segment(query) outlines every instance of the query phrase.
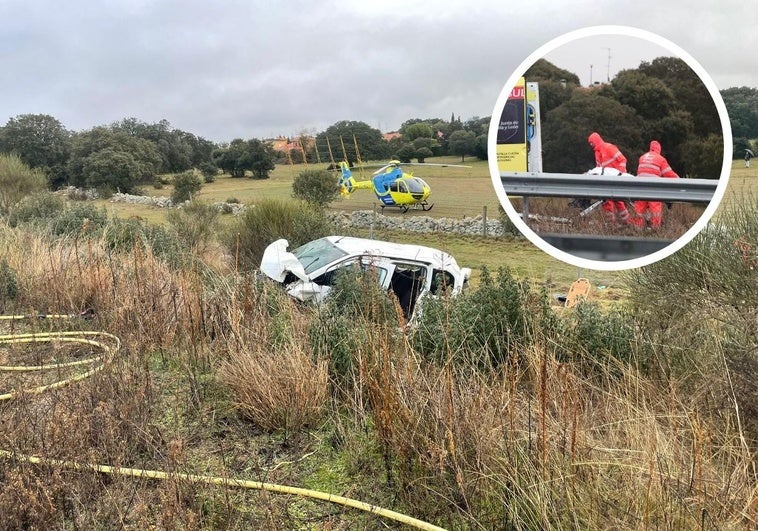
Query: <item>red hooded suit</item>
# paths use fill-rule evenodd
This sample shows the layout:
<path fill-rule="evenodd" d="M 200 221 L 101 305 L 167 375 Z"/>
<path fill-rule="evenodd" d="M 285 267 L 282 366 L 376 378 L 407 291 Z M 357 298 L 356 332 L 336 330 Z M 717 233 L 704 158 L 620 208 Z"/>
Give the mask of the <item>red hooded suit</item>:
<path fill-rule="evenodd" d="M 596 132 L 592 132 L 588 138 L 588 142 L 594 151 L 596 167 L 613 168 L 621 172 L 626 173 L 626 164 L 627 160 L 616 145 L 603 141 L 602 137 Z M 602 207 L 610 221 L 614 221 L 617 213 L 620 222 L 627 223 L 630 221 L 630 215 L 625 205 L 624 201 L 604 200 Z"/>
<path fill-rule="evenodd" d="M 667 161 L 661 154 L 661 144 L 654 139 L 650 144 L 649 152 L 642 155 L 639 159 L 637 177 L 658 177 L 679 178 L 678 174 L 674 172 Z M 646 220 L 650 222 L 651 227 L 658 228 L 662 225 L 662 202 L 656 201 L 635 201 L 635 212 L 637 215 L 632 221 L 635 226 L 642 227 L 646 226 Z"/>

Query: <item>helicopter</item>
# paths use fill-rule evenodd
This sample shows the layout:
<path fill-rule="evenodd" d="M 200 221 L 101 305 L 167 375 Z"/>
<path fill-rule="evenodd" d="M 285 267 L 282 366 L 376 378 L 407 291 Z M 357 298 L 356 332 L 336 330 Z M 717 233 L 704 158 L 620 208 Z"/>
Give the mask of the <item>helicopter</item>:
<path fill-rule="evenodd" d="M 373 173 L 372 179 L 359 181 L 353 177 L 348 161 L 341 161 L 340 166 L 342 174 L 339 180 L 340 192 L 343 196 L 350 195 L 354 190 L 361 189 L 373 190 L 376 196 L 380 200 L 382 211 L 386 206 L 399 207 L 404 214 L 412 205 L 416 209 L 419 205 L 423 211 L 430 211 L 434 205 L 427 200 L 431 193 L 431 187 L 422 179 L 402 170 L 401 165 L 411 165 L 411 163 L 402 163 L 397 160 L 391 160 Z M 425 165 L 440 166 L 469 167 L 444 164 L 422 164 Z"/>

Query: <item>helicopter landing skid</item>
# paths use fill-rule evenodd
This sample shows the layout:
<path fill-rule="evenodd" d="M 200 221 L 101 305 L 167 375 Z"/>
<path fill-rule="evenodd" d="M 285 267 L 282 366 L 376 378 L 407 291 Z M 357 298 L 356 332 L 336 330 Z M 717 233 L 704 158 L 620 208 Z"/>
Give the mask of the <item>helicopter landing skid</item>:
<path fill-rule="evenodd" d="M 434 204 L 429 204 L 425 202 L 424 201 L 421 205 L 423 211 L 429 211 L 433 208 Z"/>

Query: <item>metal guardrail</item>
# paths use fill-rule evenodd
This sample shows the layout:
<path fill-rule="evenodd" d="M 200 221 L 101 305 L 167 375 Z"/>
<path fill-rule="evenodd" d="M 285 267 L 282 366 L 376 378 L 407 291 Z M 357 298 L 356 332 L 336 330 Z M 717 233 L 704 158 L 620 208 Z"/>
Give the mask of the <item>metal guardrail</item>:
<path fill-rule="evenodd" d="M 501 181 L 506 194 L 523 198 L 522 219 L 530 220 L 528 198 L 533 197 L 559 197 L 596 199 L 641 200 L 668 202 L 708 203 L 713 199 L 719 180 L 703 179 L 593 175 L 585 174 L 535 173 L 531 172 L 515 173 L 501 173 Z M 649 255 L 670 245 L 674 241 L 652 238 L 615 236 L 599 236 L 576 234 L 546 234 L 538 234 L 546 242 L 554 247 L 577 257 L 598 261 L 622 261 Z"/>
<path fill-rule="evenodd" d="M 645 200 L 669 202 L 709 203 L 713 196 L 720 180 L 679 178 L 610 176 L 582 174 L 540 173 L 525 172 L 523 173 L 501 173 L 501 181 L 507 195 L 526 197 L 562 197 Z"/>

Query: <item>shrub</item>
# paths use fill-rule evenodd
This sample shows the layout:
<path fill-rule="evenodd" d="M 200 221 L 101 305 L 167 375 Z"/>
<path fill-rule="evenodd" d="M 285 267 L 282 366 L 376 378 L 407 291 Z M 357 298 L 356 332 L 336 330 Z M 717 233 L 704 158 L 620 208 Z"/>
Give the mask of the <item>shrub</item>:
<path fill-rule="evenodd" d="M 137 245 L 146 250 L 150 250 L 157 256 L 178 267 L 183 265 L 186 255 L 180 241 L 175 234 L 169 232 L 163 227 L 149 224 L 136 219 L 126 219 L 114 218 L 105 226 L 104 237 L 105 243 L 109 249 L 119 252 L 132 252 Z"/>
<path fill-rule="evenodd" d="M 11 208 L 23 198 L 31 194 L 39 192 L 45 189 L 47 181 L 45 175 L 38 169 L 31 169 L 25 164 L 21 160 L 17 155 L 12 155 L 0 154 L 0 213 L 4 214 L 9 212 Z"/>
<path fill-rule="evenodd" d="M 357 369 L 357 355 L 366 345 L 372 329 L 379 327 L 388 327 L 396 330 L 399 325 L 398 312 L 393 302 L 379 284 L 375 271 L 355 268 L 344 268 L 337 272 L 333 286 L 317 318 L 312 322 L 309 333 L 316 357 L 328 359 L 331 378 L 338 386 L 353 382 Z"/>
<path fill-rule="evenodd" d="M 28 223 L 46 229 L 54 236 L 69 235 L 76 235 L 84 231 L 90 234 L 96 234 L 104 227 L 108 219 L 106 211 L 88 203 L 78 202 L 68 204 L 56 194 L 46 192 L 27 197 L 20 203 L 9 218 L 9 224 L 14 227 L 23 223 Z"/>
<path fill-rule="evenodd" d="M 311 205 L 322 208 L 336 199 L 339 195 L 338 179 L 334 174 L 324 170 L 305 170 L 296 176 L 292 184 L 293 196 L 306 202 Z"/>
<path fill-rule="evenodd" d="M 581 302 L 570 315 L 568 319 L 568 328 L 561 345 L 561 351 L 581 360 L 576 354 L 582 356 L 589 355 L 593 361 L 603 361 L 607 356 L 611 356 L 617 360 L 626 363 L 631 362 L 634 345 L 634 325 L 631 316 L 622 309 L 614 308 L 604 312 L 596 303 Z"/>
<path fill-rule="evenodd" d="M 49 225 L 51 232 L 55 235 L 75 235 L 85 231 L 89 233 L 96 233 L 106 225 L 108 218 L 106 211 L 87 203 L 75 203 L 69 205 L 59 212 L 57 216 L 50 220 Z"/>
<path fill-rule="evenodd" d="M 170 210 L 167 214 L 167 219 L 181 241 L 190 248 L 200 251 L 212 241 L 216 234 L 218 227 L 218 219 L 221 213 L 215 206 L 193 200 L 183 208 Z"/>
<path fill-rule="evenodd" d="M 475 290 L 464 293 L 453 299 L 430 299 L 424 302 L 418 326 L 413 338 L 414 346 L 428 359 L 445 360 L 452 355 L 460 362 L 469 362 L 480 367 L 499 366 L 519 347 L 531 343 L 539 334 L 555 336 L 559 323 L 549 306 L 549 299 L 544 290 L 534 291 L 526 281 L 517 279 L 508 268 L 500 268 L 494 280 L 487 269 L 483 267 L 479 285 Z"/>
<path fill-rule="evenodd" d="M 4 308 L 8 302 L 15 300 L 18 293 L 18 281 L 16 272 L 4 258 L 0 263 L 0 308 Z"/>
<path fill-rule="evenodd" d="M 64 200 L 59 196 L 49 192 L 44 192 L 25 197 L 19 202 L 9 217 L 9 223 L 13 228 L 22 223 L 41 222 L 46 223 L 58 216 L 65 208 Z"/>
<path fill-rule="evenodd" d="M 176 205 L 192 199 L 192 195 L 201 190 L 202 184 L 199 174 L 196 170 L 188 170 L 186 171 L 174 176 L 173 182 L 174 186 L 174 190 L 172 193 L 171 198 L 174 204 Z"/>
<path fill-rule="evenodd" d="M 290 250 L 310 241 L 330 234 L 333 230 L 333 226 L 322 211 L 311 208 L 303 208 L 303 204 L 267 199 L 248 209 L 232 226 L 230 232 L 224 236 L 224 241 L 231 253 L 237 257 L 240 268 L 253 269 L 258 267 L 265 248 L 274 241 L 283 238 L 288 240 Z"/>
<path fill-rule="evenodd" d="M 210 183 L 215 182 L 217 175 L 219 170 L 217 166 L 210 162 L 205 161 L 201 163 L 198 168 L 202 175 L 205 183 Z"/>

